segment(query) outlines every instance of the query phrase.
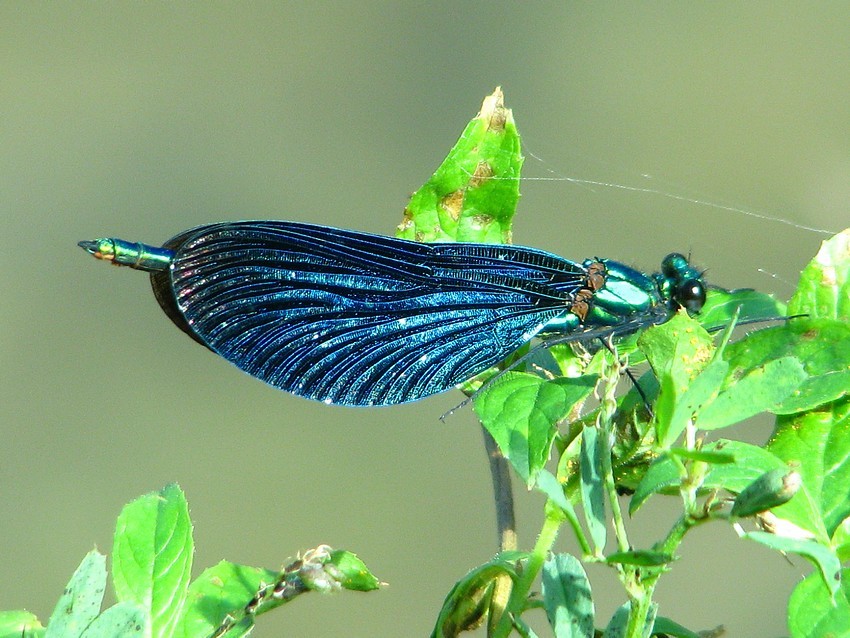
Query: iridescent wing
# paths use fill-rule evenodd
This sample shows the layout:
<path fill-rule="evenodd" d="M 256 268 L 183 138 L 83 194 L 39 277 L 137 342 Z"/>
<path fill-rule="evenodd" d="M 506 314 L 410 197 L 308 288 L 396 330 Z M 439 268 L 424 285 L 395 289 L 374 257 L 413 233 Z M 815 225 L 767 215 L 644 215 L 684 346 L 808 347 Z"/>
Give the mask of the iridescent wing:
<path fill-rule="evenodd" d="M 447 390 L 499 362 L 532 338 L 548 321 L 568 311 L 572 299 L 588 278 L 585 267 L 542 251 L 515 246 L 455 243 L 426 244 L 299 223 L 269 221 L 226 223 L 204 226 L 182 233 L 164 245 L 176 253 L 168 271 L 151 274 L 156 297 L 170 318 L 192 337 L 253 376 L 289 392 L 328 403 L 357 406 L 399 404 Z"/>

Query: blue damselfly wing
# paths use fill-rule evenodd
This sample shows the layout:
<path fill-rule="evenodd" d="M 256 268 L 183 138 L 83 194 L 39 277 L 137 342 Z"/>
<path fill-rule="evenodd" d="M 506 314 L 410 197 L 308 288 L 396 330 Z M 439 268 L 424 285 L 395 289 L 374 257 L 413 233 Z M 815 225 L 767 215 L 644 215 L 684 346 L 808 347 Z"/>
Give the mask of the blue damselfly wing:
<path fill-rule="evenodd" d="M 508 245 L 460 243 L 427 244 L 323 226 L 281 221 L 249 221 L 214 224 L 191 229 L 167 241 L 161 248 L 110 239 L 79 243 L 93 255 L 149 272 L 156 298 L 170 319 L 188 335 L 248 373 L 280 389 L 327 403 L 356 406 L 401 404 L 445 391 L 494 366 L 540 333 L 577 334 L 600 328 L 614 332 L 665 320 L 678 304 L 694 309 L 705 299 L 701 279 L 681 255 L 667 256 L 660 273 L 651 277 L 614 261 L 591 259 L 579 264 L 537 249 Z"/>

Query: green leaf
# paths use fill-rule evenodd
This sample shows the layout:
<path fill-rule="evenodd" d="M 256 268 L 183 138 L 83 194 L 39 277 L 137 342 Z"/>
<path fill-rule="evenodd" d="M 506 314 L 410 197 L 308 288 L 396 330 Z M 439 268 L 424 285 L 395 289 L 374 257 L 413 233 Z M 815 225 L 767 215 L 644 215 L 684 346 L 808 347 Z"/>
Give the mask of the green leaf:
<path fill-rule="evenodd" d="M 85 557 L 73 575 L 58 602 L 49 620 L 45 638 L 76 638 L 82 635 L 83 631 L 99 615 L 104 593 L 107 575 L 105 564 L 105 556 L 96 551 L 91 551 Z"/>
<path fill-rule="evenodd" d="M 736 380 L 706 405 L 699 410 L 696 426 L 703 430 L 712 430 L 730 426 L 762 412 L 775 410 L 779 404 L 792 394 L 808 376 L 799 360 L 793 357 L 781 357 L 750 369 L 741 377 Z M 706 374 L 715 362 L 711 363 L 702 374 Z"/>
<path fill-rule="evenodd" d="M 25 610 L 0 611 L 0 638 L 41 638 L 45 635 L 45 630 L 35 615 Z"/>
<path fill-rule="evenodd" d="M 832 535 L 832 546 L 834 547 L 839 558 L 844 563 L 850 561 L 850 517 L 844 519 Z"/>
<path fill-rule="evenodd" d="M 739 309 L 739 321 L 750 322 L 774 319 L 787 316 L 787 310 L 785 304 L 764 293 L 748 289 L 744 289 L 729 291 L 709 288 L 706 301 L 698 316 L 699 322 L 708 329 L 723 327 L 730 323 L 735 313 Z"/>
<path fill-rule="evenodd" d="M 656 617 L 652 632 L 653 635 L 660 635 L 669 636 L 675 638 L 700 638 L 700 635 L 690 630 L 666 617 Z"/>
<path fill-rule="evenodd" d="M 673 388 L 677 396 L 685 392 L 690 383 L 709 361 L 714 350 L 713 340 L 701 325 L 683 311 L 678 313 L 665 323 L 647 329 L 638 340 L 638 345 L 646 356 L 654 372 L 659 379 L 669 375 L 674 383 Z"/>
<path fill-rule="evenodd" d="M 629 504 L 629 514 L 633 516 L 652 494 L 678 487 L 683 479 L 681 467 L 672 460 L 668 454 L 664 454 L 654 460 L 637 486 Z"/>
<path fill-rule="evenodd" d="M 803 486 L 800 493 L 788 504 L 774 512 L 777 516 L 813 533 L 823 542 L 827 542 L 837 528 L 850 514 L 850 492 L 847 488 L 850 481 L 850 397 L 809 412 L 777 419 L 776 428 L 767 446 L 768 450 L 788 463 L 794 463 L 803 478 Z M 810 505 L 806 511 L 795 510 L 789 507 L 802 498 Z"/>
<path fill-rule="evenodd" d="M 628 621 L 630 606 L 628 602 L 618 608 L 613 615 L 606 628 L 603 634 L 603 638 L 625 638 Z M 653 603 L 647 615 L 647 621 L 642 634 L 644 637 L 649 638 L 653 628 L 657 609 L 657 604 Z"/>
<path fill-rule="evenodd" d="M 501 451 L 528 486 L 533 484 L 535 474 L 546 462 L 558 422 L 566 416 L 577 402 L 584 399 L 592 390 L 595 383 L 595 377 L 563 378 L 548 380 L 525 373 L 509 372 L 479 394 L 474 401 L 475 411 L 498 445 Z"/>
<path fill-rule="evenodd" d="M 677 397 L 676 383 L 671 375 L 666 373 L 658 379 L 659 384 L 659 388 L 656 401 L 654 405 L 654 420 L 658 441 L 668 441 L 671 443 L 676 440 L 678 434 L 673 437 L 673 432 L 676 409 L 678 404 Z"/>
<path fill-rule="evenodd" d="M 739 493 L 766 472 L 779 468 L 788 470 L 784 461 L 770 452 L 757 446 L 741 442 L 722 439 L 706 445 L 697 452 L 681 451 L 675 448 L 657 458 L 650 466 L 636 489 L 629 506 L 629 512 L 632 516 L 653 493 L 666 492 L 678 487 L 683 479 L 681 467 L 670 457 L 674 455 L 686 459 L 709 463 L 709 468 L 701 486 L 703 490 L 724 489 L 733 493 Z M 734 462 L 728 462 L 731 456 Z"/>
<path fill-rule="evenodd" d="M 840 562 L 832 549 L 814 540 L 802 540 L 780 536 L 766 532 L 756 531 L 743 534 L 742 538 L 752 540 L 777 551 L 797 554 L 813 562 L 818 569 L 823 583 L 828 587 L 832 595 L 836 593 L 840 585 L 840 578 L 841 566 Z"/>
<path fill-rule="evenodd" d="M 704 451 L 716 451 L 725 454 L 731 454 L 735 460 L 732 464 L 716 464 L 711 466 L 703 481 L 703 487 L 707 489 L 724 489 L 735 494 L 739 494 L 749 485 L 767 472 L 778 469 L 787 470 L 787 465 L 783 460 L 763 448 L 744 442 L 721 439 L 705 446 Z"/>
<path fill-rule="evenodd" d="M 369 570 L 363 561 L 353 553 L 345 550 L 332 550 L 327 565 L 336 568 L 335 576 L 342 589 L 365 592 L 378 589 L 381 583 Z"/>
<path fill-rule="evenodd" d="M 152 624 L 150 635 L 154 638 L 169 638 L 183 607 L 190 578 L 193 552 L 192 527 L 184 494 L 176 484 L 170 484 L 157 493 L 151 493 L 141 497 L 126 506 L 118 517 L 115 531 L 112 562 L 112 573 L 118 600 L 132 602 L 148 612 Z"/>
<path fill-rule="evenodd" d="M 803 270 L 797 289 L 789 304 L 789 312 L 793 314 L 805 314 L 812 318 L 828 318 L 846 322 L 850 320 L 850 228 L 824 242 L 815 258 Z"/>
<path fill-rule="evenodd" d="M 537 475 L 537 479 L 535 483 L 535 488 L 544 493 L 553 504 L 565 512 L 570 519 L 575 520 L 576 516 L 573 506 L 565 496 L 563 487 L 556 477 L 550 472 L 545 469 L 541 469 Z"/>
<path fill-rule="evenodd" d="M 730 464 L 735 463 L 735 456 L 729 453 L 716 451 L 710 451 L 704 448 L 699 450 L 691 450 L 683 448 L 672 448 L 668 451 L 670 455 L 686 460 L 697 461 L 710 464 Z"/>
<path fill-rule="evenodd" d="M 655 407 L 657 428 L 662 446 L 669 446 L 679 435 L 696 407 L 711 397 L 717 383 L 715 377 L 723 377 L 722 363 L 716 363 L 701 381 L 695 381 L 711 359 L 714 349 L 712 338 L 701 325 L 684 312 L 680 312 L 664 324 L 652 327 L 645 331 L 638 340 L 638 345 L 647 358 L 660 383 L 660 393 Z"/>
<path fill-rule="evenodd" d="M 585 572 L 579 560 L 571 555 L 561 552 L 549 558 L 544 564 L 542 572 L 542 592 L 547 616 L 556 638 L 592 638 L 594 631 L 594 608 L 590 585 Z"/>
<path fill-rule="evenodd" d="M 808 376 L 794 393 L 770 410 L 778 414 L 788 414 L 805 411 L 840 398 L 850 392 L 850 324 L 827 319 L 795 318 L 784 325 L 753 332 L 743 339 L 726 347 L 726 356 L 731 368 L 731 380 L 740 378 L 771 361 L 787 357 L 793 357 L 799 360 Z"/>
<path fill-rule="evenodd" d="M 818 574 L 811 574 L 797 585 L 791 595 L 788 606 L 788 627 L 792 638 L 850 638 L 850 568 L 842 570 L 840 589 L 833 596 Z"/>
<path fill-rule="evenodd" d="M 207 570 L 190 585 L 186 608 L 179 621 L 174 634 L 175 638 L 191 638 L 195 636 L 208 636 L 214 631 L 225 631 L 228 638 L 246 634 L 252 627 L 256 616 L 288 603 L 308 591 L 324 593 L 347 589 L 357 591 L 372 591 L 381 585 L 356 555 L 344 550 L 333 550 L 325 544 L 316 548 L 306 551 L 278 572 L 223 562 Z"/>
<path fill-rule="evenodd" d="M 594 425 L 583 428 L 581 445 L 580 466 L 580 488 L 585 518 L 590 535 L 593 541 L 596 552 L 601 553 L 605 546 L 607 538 L 607 521 L 604 482 L 603 475 L 603 454 L 610 454 L 608 443 Z"/>
<path fill-rule="evenodd" d="M 471 241 L 485 243 L 511 243 L 511 223 L 519 196 L 519 178 L 523 160 L 521 153 L 520 140 L 511 110 L 504 107 L 502 90 L 498 88 L 485 99 L 480 112 L 469 124 L 442 164 L 428 181 L 412 196 L 397 233 L 398 237 L 424 242 L 445 241 Z"/>
<path fill-rule="evenodd" d="M 477 626 L 483 619 L 488 607 L 493 587 L 497 579 L 507 575 L 515 582 L 518 577 L 514 566 L 517 553 L 513 553 L 510 559 L 501 554 L 485 564 L 474 568 L 455 584 L 446 597 L 432 633 L 432 638 L 454 638 L 461 633 Z"/>
<path fill-rule="evenodd" d="M 795 495 L 801 484 L 801 479 L 798 473 L 787 468 L 778 468 L 767 472 L 752 482 L 737 496 L 729 514 L 734 517 L 749 517 L 786 503 Z"/>
<path fill-rule="evenodd" d="M 670 554 L 666 553 L 648 550 L 630 550 L 632 551 L 615 552 L 605 557 L 608 564 L 624 564 L 648 567 L 655 567 L 665 565 L 673 561 L 674 557 Z"/>
<path fill-rule="evenodd" d="M 721 386 L 728 372 L 728 364 L 720 358 L 713 360 L 700 372 L 680 395 L 674 406 L 668 423 L 662 422 L 660 416 L 657 426 L 660 442 L 663 447 L 671 445 L 677 440 L 696 413 L 702 414 L 705 404 L 710 405 L 717 396 Z"/>
<path fill-rule="evenodd" d="M 278 572 L 235 564 L 223 561 L 207 569 L 190 585 L 184 611 L 174 629 L 174 638 L 192 638 L 209 636 L 229 614 L 240 612 L 262 586 L 274 582 L 278 576 Z M 253 618 L 243 619 L 248 628 L 253 624 Z"/>
<path fill-rule="evenodd" d="M 96 618 L 82 633 L 81 638 L 144 638 L 146 626 L 148 621 L 146 612 L 135 604 L 123 601 L 107 609 Z"/>
<path fill-rule="evenodd" d="M 520 617 L 513 619 L 515 629 L 520 638 L 538 638 L 538 636 L 524 620 Z"/>

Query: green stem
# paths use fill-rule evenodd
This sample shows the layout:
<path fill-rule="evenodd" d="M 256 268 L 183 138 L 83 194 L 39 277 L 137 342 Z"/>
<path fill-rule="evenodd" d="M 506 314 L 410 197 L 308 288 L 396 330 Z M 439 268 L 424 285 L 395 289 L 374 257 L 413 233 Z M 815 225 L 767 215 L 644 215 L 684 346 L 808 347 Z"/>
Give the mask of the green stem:
<path fill-rule="evenodd" d="M 662 553 L 673 555 L 683 540 L 686 533 L 693 527 L 710 519 L 698 519 L 687 513 L 682 515 L 672 528 L 665 539 L 655 544 L 653 549 Z"/>
<path fill-rule="evenodd" d="M 491 638 L 507 638 L 512 628 L 514 614 L 520 615 L 525 607 L 527 598 L 532 586 L 544 563 L 557 537 L 558 532 L 563 519 L 561 516 L 547 516 L 534 548 L 525 565 L 521 575 L 511 594 L 508 605 L 493 633 Z"/>
<path fill-rule="evenodd" d="M 622 512 L 620 506 L 613 472 L 611 444 L 613 429 L 613 419 L 617 409 L 616 398 L 616 389 L 622 367 L 618 356 L 614 350 L 614 360 L 609 369 L 606 365 L 601 372 L 606 383 L 600 407 L 599 418 L 597 423 L 607 451 L 602 455 L 602 468 L 605 486 L 612 513 L 617 543 L 619 551 L 629 551 L 630 546 Z"/>
<path fill-rule="evenodd" d="M 643 595 L 636 597 L 630 597 L 630 608 L 628 620 L 624 636 L 626 638 L 642 638 L 645 634 L 646 623 L 652 606 L 652 594 L 653 588 L 649 587 L 643 593 Z"/>
<path fill-rule="evenodd" d="M 593 551 L 589 541 L 582 528 L 575 511 L 571 510 L 572 511 L 563 511 L 564 516 L 570 525 L 571 528 L 584 556 L 591 556 Z"/>
<path fill-rule="evenodd" d="M 628 539 L 628 535 L 625 526 L 624 519 L 620 505 L 613 474 L 612 462 L 610 454 L 604 454 L 602 460 L 607 494 L 611 507 L 616 539 L 619 551 L 627 551 L 631 549 Z M 603 430 L 603 436 L 609 436 L 609 432 Z"/>

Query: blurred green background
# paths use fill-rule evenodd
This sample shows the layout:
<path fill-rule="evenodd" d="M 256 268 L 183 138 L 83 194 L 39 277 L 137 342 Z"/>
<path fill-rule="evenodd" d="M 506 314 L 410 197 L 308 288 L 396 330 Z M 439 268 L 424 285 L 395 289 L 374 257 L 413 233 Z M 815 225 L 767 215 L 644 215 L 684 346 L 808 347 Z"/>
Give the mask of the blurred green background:
<path fill-rule="evenodd" d="M 424 636 L 429 632 L 443 597 L 456 579 L 495 551 L 494 517 L 481 435 L 468 408 L 442 425 L 437 418 L 461 398 L 452 393 L 395 409 L 336 409 L 276 392 L 186 339 L 160 311 L 142 274 L 98 264 L 75 246 L 78 240 L 110 235 L 156 243 L 194 225 L 236 218 L 282 218 L 392 234 L 409 194 L 429 177 L 487 94 L 501 84 L 524 139 L 527 177 L 587 179 L 630 189 L 543 180 L 524 182 L 514 240 L 573 258 L 612 257 L 651 271 L 670 250 L 689 252 L 714 284 L 791 294 L 797 275 L 825 235 L 774 220 L 838 231 L 850 222 L 850 6 L 845 3 L 387 3 L 2 3 L 0 7 L 0 363 L 0 521 L 0 609 L 27 607 L 46 619 L 71 572 L 93 544 L 109 552 L 114 519 L 125 502 L 176 479 L 186 490 L 196 528 L 196 568 L 225 559 L 274 568 L 294 552 L 323 543 L 356 551 L 390 587 L 371 595 L 312 596 L 261 619 L 256 636 Z M 785 632 L 784 598 L 808 567 L 736 539 L 731 529 L 716 524 L 696 531 L 657 593 L 662 613 L 698 630 L 724 622 L 733 636 L 779 636 Z M 637 517 L 637 542 L 650 543 L 674 520 L 673 503 L 644 508 Z M 520 545 L 529 548 L 540 523 L 540 498 L 519 491 Z M 591 569 L 601 617 L 607 618 L 624 599 L 613 576 Z M 763 419 L 738 432 L 762 441 L 771 425 Z"/>

